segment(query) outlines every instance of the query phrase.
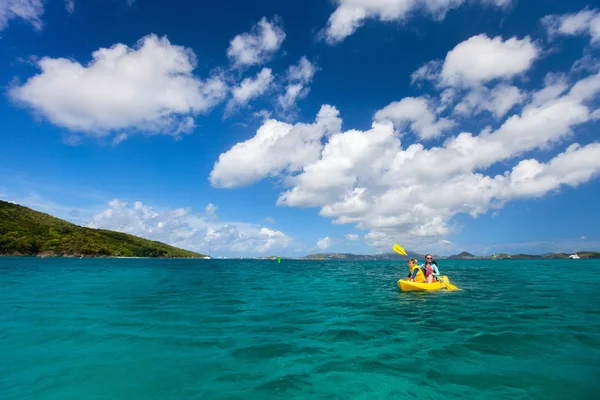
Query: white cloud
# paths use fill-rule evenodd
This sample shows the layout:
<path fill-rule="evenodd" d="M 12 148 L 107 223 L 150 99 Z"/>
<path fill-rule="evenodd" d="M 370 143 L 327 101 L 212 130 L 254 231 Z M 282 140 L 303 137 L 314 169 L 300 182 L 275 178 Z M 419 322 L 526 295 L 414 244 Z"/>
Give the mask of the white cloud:
<path fill-rule="evenodd" d="M 44 12 L 43 2 L 40 0 L 3 0 L 0 3 L 0 31 L 4 30 L 12 19 L 22 19 L 32 25 L 33 28 L 38 31 L 44 27 L 41 18 Z"/>
<path fill-rule="evenodd" d="M 299 60 L 298 64 L 290 66 L 287 72 L 288 77 L 289 81 L 307 83 L 311 81 L 316 71 L 316 67 L 304 56 Z"/>
<path fill-rule="evenodd" d="M 232 89 L 232 98 L 228 103 L 225 111 L 225 115 L 230 115 L 236 108 L 245 106 L 247 104 L 252 100 L 264 94 L 267 90 L 273 81 L 272 69 L 268 68 L 264 68 L 253 78 L 246 78 L 237 86 Z"/>
<path fill-rule="evenodd" d="M 329 115 L 335 115 L 335 126 L 339 129 L 325 131 L 330 124 L 290 125 L 271 120 L 265 122 L 254 137 L 223 154 L 211 174 L 221 186 L 235 187 L 272 176 L 281 176 L 288 187 L 277 200 L 277 205 L 292 207 L 319 207 L 321 216 L 332 219 L 335 224 L 354 224 L 360 229 L 366 230 L 365 241 L 374 247 L 388 249 L 390 244 L 400 240 L 407 245 L 448 246 L 442 239 L 457 230 L 453 218 L 458 214 L 468 214 L 475 218 L 485 212 L 500 210 L 508 201 L 524 198 L 537 198 L 566 186 L 576 187 L 595 178 L 600 170 L 600 144 L 573 145 L 547 162 L 521 158 L 531 150 L 545 151 L 572 138 L 572 129 L 592 120 L 592 113 L 587 104 L 600 92 L 600 73 L 570 85 L 559 75 L 549 75 L 542 89 L 527 97 L 530 101 L 516 114 L 509 116 L 498 129 L 487 128 L 477 135 L 467 132 L 448 138 L 441 146 L 426 148 L 419 142 L 404 147 L 391 119 L 375 117 L 370 129 L 341 131 L 337 110 L 330 106 L 324 106 Z M 482 107 L 502 116 L 513 101 L 496 101 L 493 95 Z M 486 175 L 485 169 L 500 163 L 515 163 L 502 174 Z M 287 150 L 285 159 L 278 158 L 283 146 Z M 501 86 L 497 91 L 510 93 L 513 89 Z M 278 145 L 280 138 L 287 138 L 286 146 Z M 304 149 L 309 143 L 311 148 L 309 158 Z M 311 132 L 303 136 L 298 132 Z M 289 160 L 295 160 L 291 168 Z"/>
<path fill-rule="evenodd" d="M 591 53 L 587 52 L 581 58 L 575 61 L 571 69 L 571 72 L 578 73 L 578 72 L 587 73 L 594 73 L 600 71 L 600 58 L 594 57 Z"/>
<path fill-rule="evenodd" d="M 73 13 L 75 9 L 75 1 L 73 0 L 65 0 L 65 7 L 68 13 Z"/>
<path fill-rule="evenodd" d="M 271 118 L 271 112 L 265 109 L 255 112 L 252 114 L 254 118 L 256 118 L 261 120 L 264 122 Z"/>
<path fill-rule="evenodd" d="M 323 250 L 328 248 L 332 245 L 332 241 L 330 237 L 325 237 L 319 240 L 318 239 L 317 245 L 319 248 Z"/>
<path fill-rule="evenodd" d="M 324 106 L 320 111 L 314 124 L 300 124 L 292 125 L 272 119 L 266 120 L 257 132 L 256 136 L 244 142 L 238 143 L 226 153 L 221 154 L 210 174 L 210 181 L 213 186 L 227 188 L 251 184 L 267 176 L 278 176 L 282 170 L 290 173 L 297 172 L 305 165 L 319 158 L 321 147 L 321 139 L 324 135 L 338 132 L 341 128 L 341 121 L 338 116 L 338 111 L 332 107 Z"/>
<path fill-rule="evenodd" d="M 585 9 L 579 12 L 562 15 L 549 15 L 542 18 L 542 23 L 546 28 L 551 39 L 559 35 L 577 36 L 578 35 L 589 35 L 591 38 L 591 43 L 596 44 L 600 43 L 600 11 L 596 9 Z"/>
<path fill-rule="evenodd" d="M 586 236 L 581 236 L 580 239 L 582 240 L 586 240 Z"/>
<path fill-rule="evenodd" d="M 294 108 L 298 99 L 306 97 L 309 91 L 301 84 L 290 84 L 286 86 L 284 93 L 279 95 L 277 99 L 277 104 L 282 110 L 286 110 Z"/>
<path fill-rule="evenodd" d="M 275 223 L 275 219 L 271 217 L 268 217 L 263 220 L 266 223 L 273 224 Z"/>
<path fill-rule="evenodd" d="M 125 133 L 121 133 L 119 134 L 118 134 L 113 138 L 112 143 L 113 146 L 116 146 L 127 139 L 129 136 Z"/>
<path fill-rule="evenodd" d="M 454 109 L 454 112 L 466 116 L 472 116 L 484 111 L 488 111 L 493 114 L 498 118 L 502 118 L 514 106 L 521 103 L 525 100 L 525 94 L 516 87 L 500 84 L 491 90 L 484 86 L 480 86 L 472 89 Z"/>
<path fill-rule="evenodd" d="M 378 19 L 383 22 L 399 21 L 408 19 L 415 12 L 422 11 L 433 19 L 439 21 L 444 19 L 448 11 L 455 9 L 468 1 L 464 0 L 336 0 L 338 6 L 329 19 L 324 33 L 327 41 L 331 44 L 340 42 L 353 33 L 368 19 Z M 480 3 L 500 7 L 505 7 L 511 4 L 512 0 L 474 0 Z"/>
<path fill-rule="evenodd" d="M 345 237 L 346 239 L 351 241 L 355 241 L 359 239 L 359 235 L 355 234 L 346 234 Z"/>
<path fill-rule="evenodd" d="M 102 137 L 114 132 L 179 135 L 191 132 L 195 126 L 193 116 L 207 111 L 224 99 L 228 88 L 219 76 L 214 76 L 203 81 L 192 74 L 197 61 L 192 50 L 171 44 L 166 37 L 160 38 L 154 35 L 148 35 L 140 40 L 135 49 L 130 48 L 123 44 L 116 44 L 109 48 L 101 48 L 93 53 L 93 59 L 87 66 L 68 59 L 44 57 L 38 63 L 41 73 L 30 78 L 23 85 L 10 88 L 10 96 L 16 101 L 30 107 L 55 125 L 93 136 Z"/>
<path fill-rule="evenodd" d="M 423 140 L 439 137 L 443 132 L 455 126 L 455 122 L 446 118 L 442 118 L 438 120 L 433 111 L 431 106 L 425 98 L 415 98 L 409 97 L 390 104 L 383 109 L 378 111 L 374 117 L 376 121 L 391 121 L 397 129 L 402 129 L 407 125 Z"/>
<path fill-rule="evenodd" d="M 108 208 L 94 216 L 88 227 L 107 229 L 127 233 L 179 247 L 207 254 L 209 242 L 213 252 L 228 253 L 241 253 L 246 254 L 280 250 L 287 248 L 293 239 L 280 231 L 273 230 L 257 225 L 242 223 L 211 223 L 208 219 L 199 217 L 192 214 L 190 208 L 166 209 L 159 210 L 138 201 L 129 206 L 126 202 L 115 199 L 108 203 Z"/>
<path fill-rule="evenodd" d="M 539 106 L 557 98 L 565 92 L 569 87 L 567 80 L 565 75 L 561 74 L 554 74 L 550 73 L 546 75 L 544 82 L 544 88 L 534 93 L 530 104 L 532 106 Z"/>
<path fill-rule="evenodd" d="M 264 17 L 249 31 L 236 36 L 231 40 L 230 45 L 227 51 L 227 55 L 235 67 L 245 67 L 255 65 L 260 65 L 268 61 L 280 47 L 286 36 L 281 25 L 281 21 L 277 17 L 271 22 Z"/>
<path fill-rule="evenodd" d="M 309 94 L 309 86 L 313 78 L 317 68 L 305 57 L 302 57 L 297 65 L 290 66 L 287 72 L 285 91 L 284 93 L 279 95 L 277 99 L 277 105 L 283 112 L 287 112 L 295 108 L 297 100 L 304 98 Z"/>
<path fill-rule="evenodd" d="M 499 36 L 490 39 L 485 33 L 472 37 L 459 44 L 447 54 L 443 64 L 435 60 L 426 64 L 413 73 L 413 81 L 421 79 L 430 79 L 439 80 L 440 86 L 465 87 L 473 87 L 499 79 L 510 79 L 527 71 L 538 57 L 541 51 L 528 35 L 523 40 L 515 37 L 504 40 Z"/>
<path fill-rule="evenodd" d="M 411 74 L 411 83 L 414 84 L 419 81 L 433 81 L 438 80 L 443 66 L 443 60 L 433 60 L 424 64 Z"/>
<path fill-rule="evenodd" d="M 217 218 L 216 212 L 218 208 L 219 207 L 213 204 L 214 203 L 209 203 L 205 208 L 205 213 L 208 218 Z"/>
<path fill-rule="evenodd" d="M 526 73 L 540 54 L 541 50 L 527 35 L 523 40 L 515 37 L 504 40 L 499 36 L 490 38 L 483 33 L 460 43 L 448 52 L 444 60 L 433 60 L 426 63 L 410 75 L 413 84 L 422 81 L 433 81 L 437 89 L 441 92 L 435 113 L 441 113 L 457 102 L 452 113 L 465 117 L 471 117 L 485 111 L 492 113 L 499 121 L 515 106 L 524 102 L 527 98 L 527 93 L 508 83 L 513 79 Z M 443 118 L 439 121 L 445 129 L 453 127 L 456 122 Z M 435 117 L 432 110 L 426 119 L 431 122 Z M 552 88 L 546 93 L 540 93 L 541 98 L 552 94 Z"/>

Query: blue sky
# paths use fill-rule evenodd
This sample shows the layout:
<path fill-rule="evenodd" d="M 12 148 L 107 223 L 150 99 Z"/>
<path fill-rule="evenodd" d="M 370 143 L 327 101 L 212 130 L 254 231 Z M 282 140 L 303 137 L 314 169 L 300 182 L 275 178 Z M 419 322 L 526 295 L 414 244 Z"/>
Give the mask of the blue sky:
<path fill-rule="evenodd" d="M 600 214 L 595 211 L 600 188 L 599 101 L 600 9 L 586 1 L 448 0 L 368 0 L 219 2 L 125 1 L 8 0 L 0 5 L 0 80 L 4 89 L 0 105 L 0 197 L 83 225 L 118 230 L 206 253 L 210 241 L 213 256 L 270 255 L 297 256 L 315 252 L 387 253 L 395 242 L 417 251 L 449 255 L 465 250 L 476 254 L 592 250 L 600 249 Z"/>

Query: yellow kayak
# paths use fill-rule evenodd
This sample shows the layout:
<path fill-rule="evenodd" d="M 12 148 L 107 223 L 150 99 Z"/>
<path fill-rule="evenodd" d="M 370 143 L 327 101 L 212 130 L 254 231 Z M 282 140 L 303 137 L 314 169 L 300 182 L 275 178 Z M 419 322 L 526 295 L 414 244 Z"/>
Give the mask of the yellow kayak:
<path fill-rule="evenodd" d="M 432 291 L 442 289 L 447 287 L 444 284 L 438 281 L 434 281 L 433 283 L 424 283 L 414 282 L 403 280 L 399 280 L 398 283 L 399 288 L 403 291 Z M 447 276 L 439 276 L 445 283 L 450 284 L 449 280 Z"/>

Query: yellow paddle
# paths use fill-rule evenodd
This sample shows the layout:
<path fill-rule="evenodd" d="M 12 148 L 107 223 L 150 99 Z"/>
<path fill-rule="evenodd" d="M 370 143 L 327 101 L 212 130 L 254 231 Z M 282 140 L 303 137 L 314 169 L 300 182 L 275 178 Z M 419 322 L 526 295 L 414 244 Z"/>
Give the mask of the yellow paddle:
<path fill-rule="evenodd" d="M 393 250 L 402 255 L 408 256 L 405 250 L 399 245 L 394 243 Z M 448 290 L 460 290 L 460 289 L 453 285 L 445 282 L 441 279 L 437 277 L 435 278 L 437 279 L 445 285 Z"/>
<path fill-rule="evenodd" d="M 406 252 L 400 245 L 394 243 L 393 250 L 402 255 L 408 256 Z"/>
<path fill-rule="evenodd" d="M 460 290 L 460 289 L 453 285 L 445 282 L 441 279 L 438 277 L 434 277 L 441 282 L 446 286 L 448 290 Z"/>

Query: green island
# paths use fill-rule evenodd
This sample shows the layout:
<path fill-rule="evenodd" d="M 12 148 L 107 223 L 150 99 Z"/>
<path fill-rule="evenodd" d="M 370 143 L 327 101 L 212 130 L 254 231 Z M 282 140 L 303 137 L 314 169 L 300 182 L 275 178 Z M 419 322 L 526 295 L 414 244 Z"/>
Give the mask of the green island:
<path fill-rule="evenodd" d="M 203 258 L 205 255 L 181 249 L 159 242 L 141 238 L 133 235 L 107 230 L 82 227 L 44 213 L 36 211 L 26 207 L 0 200 L 0 256 L 45 256 L 68 257 L 141 257 L 164 258 Z"/>

